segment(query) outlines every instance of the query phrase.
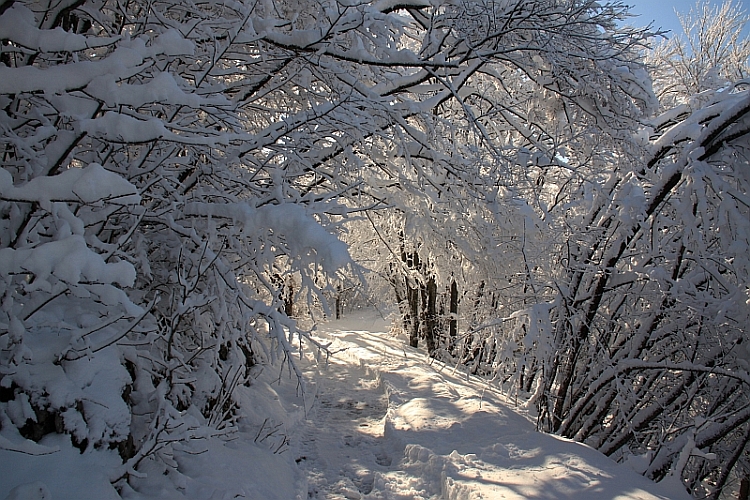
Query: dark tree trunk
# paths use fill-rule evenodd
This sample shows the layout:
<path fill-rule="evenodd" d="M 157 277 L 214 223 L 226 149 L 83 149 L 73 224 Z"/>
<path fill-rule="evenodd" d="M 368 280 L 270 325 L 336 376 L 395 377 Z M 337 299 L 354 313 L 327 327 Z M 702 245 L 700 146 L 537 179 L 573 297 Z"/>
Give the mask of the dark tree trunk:
<path fill-rule="evenodd" d="M 473 345 L 473 339 L 467 336 L 463 343 L 463 348 L 461 354 L 461 356 L 465 358 L 465 363 L 472 363 L 481 353 L 481 345 Z M 484 293 L 485 283 L 483 279 L 479 284 L 473 307 L 470 329 L 471 330 L 475 327 L 478 320 L 478 313 Z"/>
<path fill-rule="evenodd" d="M 337 285 L 337 293 L 335 301 L 335 317 L 337 320 L 341 318 L 342 298 L 342 292 L 341 285 Z"/>
<path fill-rule="evenodd" d="M 409 307 L 409 340 L 410 346 L 415 348 L 418 347 L 419 339 L 420 320 L 419 307 L 419 288 L 407 284 L 407 296 Z"/>
<path fill-rule="evenodd" d="M 425 313 L 424 327 L 425 325 L 425 337 L 429 356 L 434 356 L 437 346 L 437 341 L 439 337 L 438 319 L 436 303 L 437 301 L 437 284 L 434 276 L 430 276 L 424 288 L 424 294 L 425 304 L 422 306 Z"/>
<path fill-rule="evenodd" d="M 293 279 L 290 276 L 286 281 L 284 301 L 284 311 L 287 316 L 291 318 L 294 313 L 293 302 L 294 304 L 294 288 L 295 284 Z"/>
<path fill-rule="evenodd" d="M 405 281 L 408 306 L 408 317 L 405 318 L 404 322 L 409 333 L 409 343 L 411 347 L 418 347 L 420 327 L 420 313 L 419 308 L 420 296 L 420 289 L 419 284 L 415 282 L 414 278 L 410 276 L 406 276 Z M 407 252 L 402 243 L 401 257 L 408 270 L 415 270 L 420 268 L 420 259 L 416 249 L 412 252 Z"/>
<path fill-rule="evenodd" d="M 455 349 L 457 338 L 457 326 L 458 304 L 459 299 L 457 283 L 454 278 L 451 283 L 450 291 L 449 308 L 450 319 L 449 320 L 449 330 L 450 344 L 449 349 L 451 354 L 455 354 Z"/>

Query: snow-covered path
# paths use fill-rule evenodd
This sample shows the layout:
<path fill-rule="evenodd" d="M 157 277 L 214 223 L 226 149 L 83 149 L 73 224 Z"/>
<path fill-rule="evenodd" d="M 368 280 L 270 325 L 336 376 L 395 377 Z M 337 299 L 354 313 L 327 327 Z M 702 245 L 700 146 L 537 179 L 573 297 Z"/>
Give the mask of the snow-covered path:
<path fill-rule="evenodd" d="M 292 438 L 291 448 L 308 481 L 308 499 L 497 499 L 501 498 L 546 499 L 626 499 L 689 498 L 676 489 L 669 490 L 663 485 L 655 485 L 627 468 L 616 464 L 592 449 L 563 439 L 535 432 L 531 423 L 504 404 L 500 395 L 476 382 L 467 384 L 465 377 L 438 363 L 433 363 L 421 353 L 403 346 L 403 339 L 395 339 L 389 334 L 386 321 L 370 317 L 329 323 L 319 334 L 335 354 L 326 365 L 314 363 L 310 356 L 301 361 L 303 368 L 312 381 L 307 391 L 308 411 L 299 431 Z"/>
<path fill-rule="evenodd" d="M 89 448 L 82 454 L 66 435 L 50 434 L 38 443 L 26 440 L 10 425 L 0 426 L 0 472 L 0 492 L 0 500 L 72 499 L 183 500 L 226 500 L 236 498 L 255 500 L 349 500 L 558 499 L 689 499 L 676 485 L 670 492 L 664 484 L 655 485 L 624 466 L 620 466 L 586 446 L 535 432 L 533 424 L 504 404 L 502 395 L 440 364 L 405 346 L 405 339 L 389 335 L 389 323 L 372 315 L 325 324 L 317 334 L 334 352 L 328 363 L 316 363 L 309 348 L 298 362 L 309 381 L 303 397 L 297 392 L 296 378 L 265 366 L 250 387 L 237 389 L 245 414 L 231 435 L 175 444 L 167 458 L 174 466 L 169 470 L 156 461 L 148 461 L 119 493 L 110 482 L 112 471 L 122 463 L 116 450 Z"/>
<path fill-rule="evenodd" d="M 362 494 L 371 493 L 374 487 L 375 472 L 384 472 L 392 463 L 393 450 L 386 450 L 381 426 L 387 410 L 387 399 L 375 380 L 365 370 L 354 364 L 350 364 L 338 359 L 332 359 L 328 365 L 314 371 L 317 379 L 316 400 L 303 427 L 303 431 L 297 438 L 297 460 L 308 476 L 310 496 L 321 498 L 360 498 Z"/>

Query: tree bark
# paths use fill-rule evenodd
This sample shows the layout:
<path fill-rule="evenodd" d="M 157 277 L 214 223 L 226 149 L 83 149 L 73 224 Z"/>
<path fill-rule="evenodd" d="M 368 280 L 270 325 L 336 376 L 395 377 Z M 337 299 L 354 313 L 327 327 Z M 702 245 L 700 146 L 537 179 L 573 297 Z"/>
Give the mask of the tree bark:
<path fill-rule="evenodd" d="M 454 278 L 451 282 L 450 292 L 449 309 L 450 318 L 449 321 L 449 350 L 451 354 L 455 355 L 455 350 L 457 338 L 457 325 L 458 303 L 459 298 L 458 293 L 458 286 Z"/>
<path fill-rule="evenodd" d="M 436 304 L 437 300 L 437 284 L 434 275 L 429 277 L 425 287 L 425 292 L 424 296 L 425 300 L 424 308 L 425 312 L 425 319 L 424 323 L 425 329 L 425 337 L 429 356 L 434 356 L 437 349 L 437 341 L 439 337 L 438 317 Z"/>
<path fill-rule="evenodd" d="M 420 318 L 419 309 L 419 290 L 418 288 L 407 283 L 407 296 L 409 307 L 409 342 L 411 347 L 417 348 L 419 341 Z"/>
<path fill-rule="evenodd" d="M 341 298 L 342 292 L 341 285 L 339 284 L 336 289 L 337 293 L 335 301 L 335 317 L 337 320 L 341 318 L 341 306 L 342 306 L 341 302 L 342 302 Z"/>

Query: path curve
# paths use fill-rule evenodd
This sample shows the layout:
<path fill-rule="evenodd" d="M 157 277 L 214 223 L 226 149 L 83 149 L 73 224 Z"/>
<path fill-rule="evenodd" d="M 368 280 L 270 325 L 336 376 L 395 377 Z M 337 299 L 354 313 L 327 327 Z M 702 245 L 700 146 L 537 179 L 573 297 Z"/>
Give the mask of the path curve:
<path fill-rule="evenodd" d="M 308 351 L 299 362 L 310 382 L 306 394 L 306 414 L 292 438 L 291 448 L 307 480 L 308 499 L 325 500 L 378 500 L 531 499 L 690 499 L 676 485 L 654 484 L 626 467 L 617 464 L 589 447 L 553 436 L 536 432 L 532 423 L 505 404 L 502 396 L 476 379 L 469 381 L 461 374 L 404 345 L 404 340 L 392 337 L 387 321 L 371 315 L 326 324 L 319 335 L 335 354 L 327 362 L 316 362 Z"/>

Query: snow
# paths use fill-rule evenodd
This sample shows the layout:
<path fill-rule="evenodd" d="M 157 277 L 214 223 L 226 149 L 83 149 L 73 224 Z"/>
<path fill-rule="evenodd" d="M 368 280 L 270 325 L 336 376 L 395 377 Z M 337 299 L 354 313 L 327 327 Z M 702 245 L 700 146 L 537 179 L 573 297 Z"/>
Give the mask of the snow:
<path fill-rule="evenodd" d="M 61 27 L 50 30 L 44 30 L 37 28 L 33 12 L 23 5 L 15 4 L 0 17 L 0 31 L 4 38 L 24 47 L 42 52 L 54 52 L 61 51 L 72 52 L 94 47 L 99 47 L 115 43 L 121 37 L 87 37 L 83 35 L 65 32 Z"/>
<path fill-rule="evenodd" d="M 0 94 L 10 94 L 39 91 L 51 94 L 62 93 L 68 90 L 85 87 L 90 81 L 99 76 L 110 73 L 119 78 L 126 77 L 135 70 L 132 68 L 142 63 L 144 58 L 143 49 L 145 45 L 141 42 L 142 46 L 133 48 L 120 46 L 108 57 L 99 61 L 84 61 L 72 64 L 59 65 L 43 69 L 32 66 L 27 66 L 15 68 L 0 66 Z"/>
<path fill-rule="evenodd" d="M 26 291 L 40 290 L 52 291 L 52 285 L 48 279 L 52 276 L 71 284 L 86 280 L 94 282 L 115 283 L 125 286 L 131 286 L 135 279 L 135 271 L 132 264 L 123 261 L 108 263 L 99 255 L 88 248 L 83 236 L 75 235 L 63 239 L 45 243 L 33 248 L 18 249 L 6 248 L 0 249 L 0 273 L 7 275 L 29 273 L 35 276 L 35 280 L 27 285 Z"/>
<path fill-rule="evenodd" d="M 108 471 L 119 464 L 119 457 L 116 451 L 108 450 L 99 450 L 82 454 L 76 449 L 72 447 L 68 436 L 51 434 L 43 438 L 40 444 L 54 451 L 43 454 L 29 454 L 27 449 L 23 452 L 9 451 L 5 446 L 4 441 L 0 440 L 0 467 L 4 471 L 12 471 L 12 475 L 4 472 L 0 480 L 0 498 L 19 500 L 46 499 L 115 500 L 119 498 L 117 493 L 108 480 Z M 3 436 L 7 431 L 8 427 L 3 426 Z M 39 495 L 40 491 L 46 491 L 46 496 Z"/>
<path fill-rule="evenodd" d="M 405 346 L 406 341 L 388 334 L 388 323 L 371 316 L 330 323 L 321 334 L 335 354 L 326 366 L 307 365 L 308 373 L 317 379 L 316 396 L 306 430 L 296 444 L 302 468 L 307 469 L 311 498 L 384 499 L 564 498 L 619 499 L 690 498 L 677 489 L 667 490 L 584 445 L 554 436 L 536 432 L 530 419 L 515 411 L 495 389 L 430 359 L 423 353 Z"/>
<path fill-rule="evenodd" d="M 199 215 L 231 218 L 235 224 L 241 224 L 243 233 L 251 235 L 270 231 L 284 237 L 289 250 L 288 254 L 301 258 L 314 254 L 322 268 L 331 274 L 352 262 L 346 244 L 328 232 L 300 205 L 287 203 L 268 205 L 256 208 L 244 203 L 235 203 L 213 204 L 192 202 L 185 205 L 184 213 L 191 215 Z"/>
<path fill-rule="evenodd" d="M 216 439 L 209 439 L 193 449 L 185 449 L 175 457 L 183 477 L 172 480 L 180 486 L 176 491 L 173 483 L 159 479 L 162 474 L 158 471 L 141 480 L 135 480 L 134 485 L 143 491 L 130 491 L 122 495 L 125 499 L 143 500 L 148 499 L 183 499 L 198 500 L 242 498 L 251 499 L 282 499 L 291 500 L 299 497 L 298 492 L 299 474 L 286 456 L 277 454 L 256 445 L 251 434 L 247 433 L 233 440 L 226 442 Z"/>
<path fill-rule="evenodd" d="M 399 8 L 408 8 L 406 7 L 420 8 L 429 7 L 430 5 L 429 1 L 419 0 L 412 0 L 408 1 L 398 0 L 379 0 L 374 2 L 372 8 L 379 11 L 384 12 Z"/>
<path fill-rule="evenodd" d="M 156 37 L 150 46 L 146 46 L 146 42 L 139 38 L 127 41 L 121 39 L 116 49 L 105 58 L 94 61 L 85 61 L 42 68 L 33 66 L 13 67 L 0 66 L 0 94 L 12 94 L 39 91 L 49 94 L 61 94 L 68 91 L 85 87 L 96 79 L 106 75 L 110 79 L 125 79 L 142 70 L 140 66 L 148 58 L 154 57 L 160 54 L 172 56 L 191 53 L 195 50 L 193 43 L 185 39 L 174 30 L 168 30 Z M 70 48 L 71 40 L 76 40 L 75 35 L 56 30 L 45 34 L 45 39 L 39 43 L 60 45 L 59 50 Z M 23 17 L 23 12 L 14 14 L 15 9 L 10 9 L 0 17 L 2 29 L 14 23 L 16 17 Z M 117 40 L 104 39 L 103 45 Z"/>
<path fill-rule="evenodd" d="M 22 438 L 14 426 L 3 424 L 0 433 L 0 470 L 13 472 L 0 474 L 0 499 L 30 500 L 40 498 L 94 500 L 134 499 L 178 499 L 201 500 L 239 498 L 263 500 L 288 500 L 299 498 L 304 481 L 289 452 L 274 453 L 279 443 L 272 438 L 256 439 L 260 426 L 251 424 L 251 417 L 240 420 L 240 431 L 224 437 L 207 436 L 174 446 L 173 459 L 179 472 L 166 471 L 161 464 L 146 459 L 119 494 L 109 481 L 121 468 L 121 460 L 116 450 L 89 447 L 82 452 L 73 447 L 68 436 L 52 434 L 45 437 L 38 444 Z M 278 438 L 284 439 L 286 419 L 291 423 L 298 417 L 286 413 L 278 402 L 278 396 L 267 382 L 279 376 L 274 370 L 267 370 L 258 378 L 249 392 L 255 394 L 254 409 L 265 418 L 278 420 L 282 424 Z M 40 491 L 47 492 L 47 496 L 33 496 Z"/>
<path fill-rule="evenodd" d="M 242 387 L 238 395 L 251 412 L 239 420 L 239 430 L 223 437 L 206 437 L 175 446 L 174 457 L 178 473 L 145 463 L 139 470 L 147 475 L 133 478 L 120 492 L 123 499 L 196 499 L 245 498 L 262 500 L 317 499 L 367 499 L 390 500 L 508 498 L 673 499 L 690 498 L 676 487 L 652 483 L 627 467 L 616 463 L 587 446 L 535 431 L 531 419 L 514 410 L 499 391 L 405 346 L 404 339 L 391 335 L 388 322 L 370 313 L 324 325 L 316 335 L 330 345 L 331 357 L 316 361 L 316 353 L 304 348 L 297 362 L 308 379 L 306 393 L 300 393 L 295 379 L 268 367 L 258 373 L 251 387 Z M 39 444 L 24 440 L 12 425 L 3 425 L 0 434 L 0 469 L 14 473 L 0 475 L 0 499 L 63 498 L 119 498 L 108 480 L 121 462 L 116 451 L 89 447 L 82 453 L 71 446 L 68 436 L 49 434 Z"/>
<path fill-rule="evenodd" d="M 187 39 L 176 29 L 168 29 L 157 36 L 153 44 L 153 48 L 158 48 L 158 51 L 168 56 L 187 55 L 191 55 L 195 53 L 195 46 L 193 42 Z"/>
<path fill-rule="evenodd" d="M 40 203 L 41 207 L 50 210 L 50 201 L 68 201 L 88 203 L 92 203 L 103 200 L 118 204 L 136 204 L 140 202 L 140 197 L 137 193 L 135 186 L 122 177 L 105 169 L 97 163 L 92 163 L 84 168 L 71 168 L 55 176 L 37 177 L 18 187 L 13 186 L 13 180 L 11 174 L 5 169 L 0 170 L 0 196 L 7 200 L 14 200 Z"/>
<path fill-rule="evenodd" d="M 121 105 L 129 105 L 137 108 L 149 103 L 167 102 L 196 108 L 205 103 L 196 94 L 186 94 L 178 85 L 173 75 L 163 72 L 157 74 L 146 83 L 137 85 L 124 83 L 118 84 L 111 75 L 101 76 L 91 81 L 87 87 L 87 92 L 94 97 L 100 99 L 109 106 L 114 107 Z M 221 104 L 227 104 L 226 100 Z"/>
<path fill-rule="evenodd" d="M 137 143 L 151 141 L 165 137 L 172 138 L 173 134 L 168 131 L 161 120 L 154 118 L 144 120 L 117 113 L 109 112 L 98 118 L 80 120 L 79 125 L 81 130 L 93 136 L 116 142 L 133 142 Z"/>

